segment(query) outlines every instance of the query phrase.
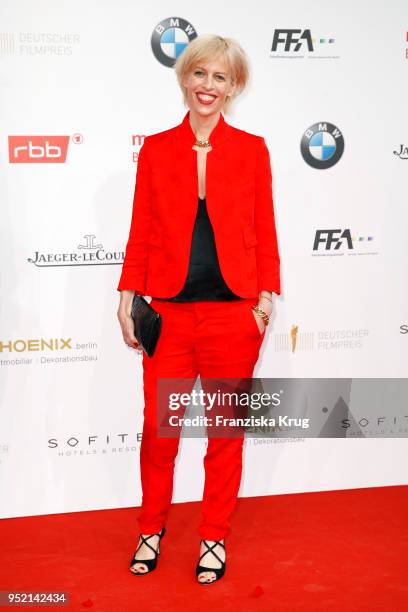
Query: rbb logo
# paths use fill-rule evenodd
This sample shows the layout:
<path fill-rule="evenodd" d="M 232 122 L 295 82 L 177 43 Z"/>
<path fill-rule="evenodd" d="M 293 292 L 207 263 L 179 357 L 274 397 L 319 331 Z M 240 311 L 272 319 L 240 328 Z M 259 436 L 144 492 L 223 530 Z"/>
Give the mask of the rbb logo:
<path fill-rule="evenodd" d="M 342 230 L 340 229 L 335 229 L 331 230 L 317 230 L 316 233 L 313 248 L 314 251 L 319 250 L 319 245 L 325 245 L 325 250 L 332 250 L 334 245 L 334 250 L 338 250 L 345 242 L 348 248 L 349 249 L 353 249 L 351 234 L 349 229 Z"/>
<path fill-rule="evenodd" d="M 300 51 L 304 43 L 306 43 L 308 51 L 313 52 L 313 46 L 311 33 L 309 29 L 304 30 L 296 29 L 275 29 L 271 50 L 273 52 L 278 50 L 278 45 L 282 46 L 284 44 L 284 52 L 294 51 L 295 52 Z"/>
<path fill-rule="evenodd" d="M 66 160 L 69 138 L 69 136 L 9 136 L 8 140 L 9 144 L 9 163 L 64 163 Z"/>

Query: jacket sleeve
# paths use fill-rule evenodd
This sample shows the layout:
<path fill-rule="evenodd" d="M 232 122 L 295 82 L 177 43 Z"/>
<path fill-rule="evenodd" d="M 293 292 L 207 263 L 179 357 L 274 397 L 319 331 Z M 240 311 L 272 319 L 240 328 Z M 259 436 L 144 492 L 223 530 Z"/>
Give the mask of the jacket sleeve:
<path fill-rule="evenodd" d="M 117 289 L 118 291 L 127 290 L 134 290 L 136 294 L 145 295 L 146 270 L 148 257 L 148 240 L 150 231 L 151 215 L 151 183 L 150 168 L 148 148 L 148 137 L 146 136 L 140 149 L 138 157 L 132 214 L 129 234 L 121 275 Z"/>
<path fill-rule="evenodd" d="M 258 280 L 259 291 L 266 290 L 280 295 L 281 291 L 280 282 L 280 258 L 278 248 L 276 231 L 272 190 L 272 177 L 269 152 L 263 137 L 259 137 L 258 149 L 257 156 L 255 194 L 255 227 L 257 238 L 256 256 L 257 260 Z"/>

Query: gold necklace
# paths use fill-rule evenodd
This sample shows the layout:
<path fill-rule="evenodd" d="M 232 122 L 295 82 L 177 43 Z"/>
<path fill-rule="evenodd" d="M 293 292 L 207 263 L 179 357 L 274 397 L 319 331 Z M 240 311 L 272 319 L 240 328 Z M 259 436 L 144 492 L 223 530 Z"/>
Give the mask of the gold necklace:
<path fill-rule="evenodd" d="M 196 140 L 195 145 L 199 147 L 210 147 L 211 145 L 211 144 L 208 139 L 203 140 L 197 139 Z"/>

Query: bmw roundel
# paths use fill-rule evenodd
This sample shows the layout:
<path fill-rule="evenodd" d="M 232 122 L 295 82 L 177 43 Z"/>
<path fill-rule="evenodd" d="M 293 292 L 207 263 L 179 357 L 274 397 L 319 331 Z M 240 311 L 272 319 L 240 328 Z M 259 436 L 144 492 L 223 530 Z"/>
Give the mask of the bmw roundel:
<path fill-rule="evenodd" d="M 191 40 L 197 37 L 196 29 L 187 21 L 178 17 L 169 17 L 158 23 L 154 29 L 151 39 L 151 47 L 156 58 L 159 62 L 168 67 L 172 67 L 179 56 L 184 50 Z"/>
<path fill-rule="evenodd" d="M 303 135 L 300 143 L 301 153 L 305 161 L 311 166 L 318 169 L 324 169 L 334 166 L 340 159 L 344 150 L 344 138 L 337 126 L 328 122 L 319 122 L 307 128 Z"/>

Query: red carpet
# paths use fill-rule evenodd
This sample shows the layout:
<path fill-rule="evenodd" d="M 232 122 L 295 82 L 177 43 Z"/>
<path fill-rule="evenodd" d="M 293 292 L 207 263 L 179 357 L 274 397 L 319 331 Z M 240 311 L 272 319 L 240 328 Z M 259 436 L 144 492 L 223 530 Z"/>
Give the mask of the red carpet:
<path fill-rule="evenodd" d="M 233 533 L 226 539 L 227 567 L 225 576 L 215 584 L 203 586 L 196 583 L 194 570 L 199 550 L 199 537 L 195 530 L 199 515 L 199 503 L 174 504 L 171 509 L 157 569 L 151 575 L 138 577 L 131 574 L 128 565 L 137 543 L 138 531 L 136 520 L 138 508 L 75 513 L 0 520 L 1 549 L 0 590 L 68 591 L 72 604 L 57 609 L 87 609 L 110 612 L 133 610 L 146 611 L 198 610 L 273 611 L 321 610 L 334 611 L 400 611 L 408 609 L 408 537 L 407 524 L 408 486 L 391 487 L 246 498 L 240 498 L 232 522 Z"/>

